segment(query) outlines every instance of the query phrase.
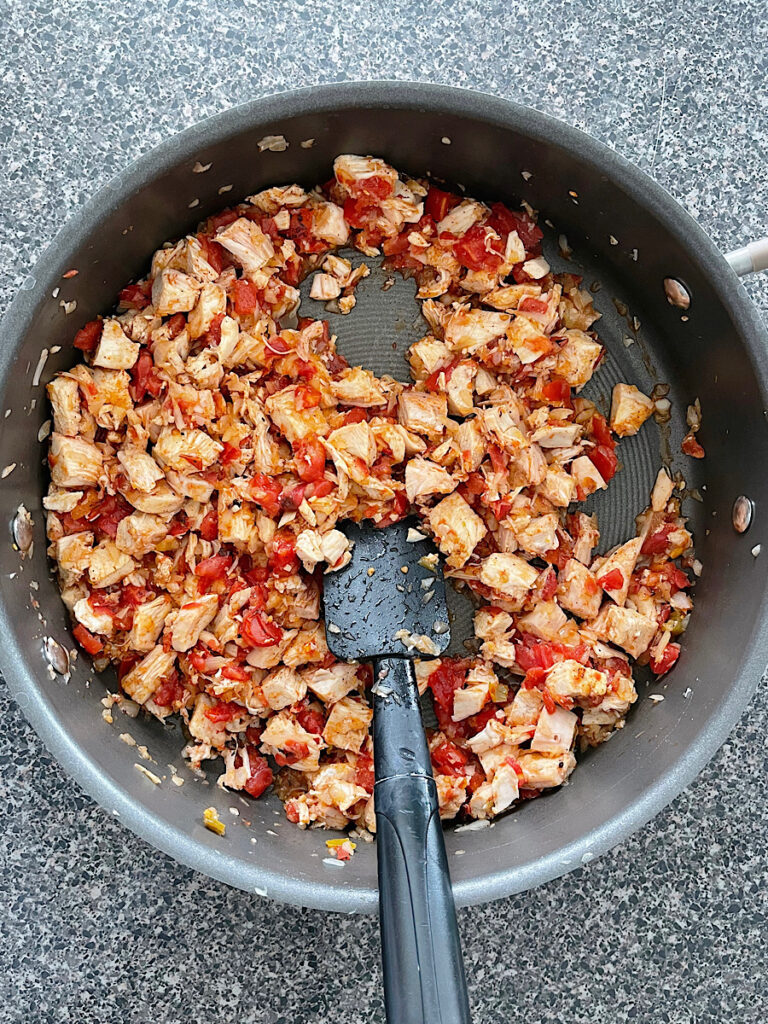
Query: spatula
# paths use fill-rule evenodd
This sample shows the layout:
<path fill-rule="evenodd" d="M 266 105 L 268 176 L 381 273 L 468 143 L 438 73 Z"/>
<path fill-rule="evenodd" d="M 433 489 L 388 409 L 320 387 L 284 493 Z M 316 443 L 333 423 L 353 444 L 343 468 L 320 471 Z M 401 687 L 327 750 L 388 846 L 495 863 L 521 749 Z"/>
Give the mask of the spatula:
<path fill-rule="evenodd" d="M 375 793 L 380 921 L 385 1002 L 389 1024 L 471 1024 L 458 930 L 435 787 L 422 721 L 412 657 L 441 654 L 447 648 L 450 638 L 444 586 L 435 549 L 408 520 L 383 529 L 347 524 L 345 532 L 353 544 L 351 562 L 343 569 L 324 576 L 324 601 L 328 648 L 341 660 L 373 660 Z"/>

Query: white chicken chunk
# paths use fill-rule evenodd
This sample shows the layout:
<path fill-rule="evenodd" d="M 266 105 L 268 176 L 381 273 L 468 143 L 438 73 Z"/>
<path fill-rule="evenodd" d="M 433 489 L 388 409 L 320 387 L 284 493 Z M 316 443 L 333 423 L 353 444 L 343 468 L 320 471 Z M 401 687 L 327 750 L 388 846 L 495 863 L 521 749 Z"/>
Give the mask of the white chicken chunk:
<path fill-rule="evenodd" d="M 556 513 L 549 513 L 542 516 L 532 518 L 523 528 L 515 530 L 515 538 L 520 548 L 527 553 L 540 556 L 558 547 L 557 529 L 560 524 Z"/>
<path fill-rule="evenodd" d="M 350 543 L 348 539 L 341 531 L 333 530 L 323 534 L 316 530 L 304 530 L 299 533 L 296 539 L 296 552 L 307 572 L 313 572 L 318 563 L 326 561 L 331 568 L 340 569 L 350 561 Z"/>
<path fill-rule="evenodd" d="M 131 649 L 142 652 L 148 652 L 153 649 L 164 628 L 165 621 L 173 606 L 170 598 L 166 595 L 161 595 L 153 600 L 145 603 L 136 608 L 128 642 Z"/>
<path fill-rule="evenodd" d="M 552 788 L 562 785 L 574 769 L 576 765 L 576 759 L 570 751 L 557 755 L 550 755 L 539 752 L 521 753 L 517 760 L 523 772 L 524 783 L 526 787 L 536 789 Z"/>
<path fill-rule="evenodd" d="M 117 457 L 125 473 L 132 488 L 145 492 L 152 491 L 156 483 L 163 478 L 164 474 L 155 461 L 146 451 L 135 446 L 127 445 L 117 451 Z"/>
<path fill-rule="evenodd" d="M 557 507 L 566 508 L 575 498 L 576 485 L 572 476 L 564 469 L 556 465 L 546 466 L 544 479 L 538 483 L 537 492 Z"/>
<path fill-rule="evenodd" d="M 336 702 L 346 696 L 360 685 L 360 680 L 357 674 L 358 665 L 347 663 L 339 662 L 328 668 L 303 669 L 301 674 L 308 688 L 324 702 L 328 704 Z"/>
<path fill-rule="evenodd" d="M 307 691 L 307 684 L 304 678 L 293 669 L 286 666 L 281 666 L 268 673 L 261 683 L 261 689 L 270 708 L 275 711 L 279 711 L 286 707 L 303 699 Z"/>
<path fill-rule="evenodd" d="M 412 376 L 417 380 L 424 380 L 439 368 L 445 366 L 451 361 L 452 355 L 450 347 L 442 341 L 438 340 L 430 335 L 427 336 L 412 344 L 408 352 L 408 357 L 411 368 Z"/>
<path fill-rule="evenodd" d="M 557 353 L 555 372 L 557 376 L 562 378 L 578 392 L 582 389 L 591 378 L 603 352 L 603 346 L 578 329 L 571 329 L 562 333 L 566 340 Z"/>
<path fill-rule="evenodd" d="M 446 214 L 437 224 L 437 233 L 449 232 L 457 236 L 462 236 L 476 223 L 480 221 L 489 211 L 483 204 L 471 199 L 465 199 Z"/>
<path fill-rule="evenodd" d="M 125 488 L 124 495 L 133 507 L 142 512 L 155 515 L 171 517 L 181 510 L 184 503 L 184 498 L 170 487 L 166 481 L 159 481 L 151 492 L 144 492 L 129 488 Z"/>
<path fill-rule="evenodd" d="M 323 737 L 330 746 L 352 751 L 359 751 L 367 735 L 373 715 L 372 709 L 361 700 L 347 695 L 335 703 L 332 708 L 323 732 Z"/>
<path fill-rule="evenodd" d="M 440 819 L 449 820 L 455 818 L 464 803 L 469 780 L 469 776 L 462 776 L 435 774 L 434 778 L 437 791 Z"/>
<path fill-rule="evenodd" d="M 101 335 L 93 357 L 93 366 L 109 369 L 122 370 L 129 370 L 134 366 L 138 358 L 140 346 L 129 339 L 124 332 L 119 321 L 111 318 L 104 321 Z"/>
<path fill-rule="evenodd" d="M 191 311 L 194 307 L 201 289 L 201 283 L 189 275 L 179 270 L 167 268 L 161 271 L 154 279 L 152 287 L 152 304 L 158 316 L 168 316 L 178 313 Z"/>
<path fill-rule="evenodd" d="M 110 636 L 114 633 L 114 617 L 107 610 L 95 610 L 88 598 L 82 598 L 76 602 L 73 608 L 73 614 L 76 620 L 92 633 Z"/>
<path fill-rule="evenodd" d="M 460 423 L 457 433 L 456 438 L 460 453 L 462 471 L 466 473 L 472 472 L 479 468 L 486 451 L 486 443 L 477 416 Z"/>
<path fill-rule="evenodd" d="M 220 285 L 208 282 L 202 287 L 196 303 L 188 317 L 187 328 L 190 339 L 195 340 L 200 337 L 208 331 L 214 318 L 219 315 L 224 316 L 226 312 L 226 293 Z"/>
<path fill-rule="evenodd" d="M 602 592 L 595 576 L 588 568 L 575 558 L 570 558 L 558 575 L 557 599 L 562 607 L 583 619 L 592 619 L 598 614 L 602 600 Z"/>
<path fill-rule="evenodd" d="M 560 636 L 561 632 L 568 622 L 567 617 L 556 601 L 539 601 L 532 610 L 518 619 L 517 628 L 522 631 L 533 635 L 546 641 L 556 641 Z"/>
<path fill-rule="evenodd" d="M 606 603 L 596 618 L 587 624 L 590 630 L 600 638 L 623 649 L 633 658 L 637 658 L 646 651 L 657 630 L 656 621 L 630 608 L 621 608 L 613 604 Z"/>
<path fill-rule="evenodd" d="M 312 208 L 312 234 L 333 246 L 341 246 L 345 244 L 349 235 L 349 229 L 342 208 L 333 203 L 323 202 Z"/>
<path fill-rule="evenodd" d="M 74 437 L 80 429 L 82 420 L 79 386 L 76 380 L 65 376 L 58 376 L 48 383 L 46 390 L 52 407 L 54 427 L 55 431 L 60 434 Z"/>
<path fill-rule="evenodd" d="M 223 450 L 223 445 L 201 430 L 179 430 L 164 426 L 154 446 L 153 455 L 165 466 L 180 473 L 199 471 L 209 468 L 217 459 Z"/>
<path fill-rule="evenodd" d="M 522 558 L 516 555 L 508 553 L 496 552 L 484 559 L 481 565 L 480 578 L 482 583 L 498 593 L 513 600 L 524 597 L 537 580 L 539 571 Z"/>
<path fill-rule="evenodd" d="M 470 352 L 505 334 L 511 319 L 509 314 L 479 309 L 459 309 L 449 317 L 444 330 L 445 342 L 455 352 Z"/>
<path fill-rule="evenodd" d="M 70 437 L 54 432 L 51 437 L 51 445 L 49 461 L 52 481 L 58 486 L 75 488 L 95 486 L 99 481 L 103 468 L 103 454 L 96 445 L 79 437 Z"/>
<path fill-rule="evenodd" d="M 666 469 L 662 467 L 659 471 L 651 495 L 651 507 L 654 512 L 659 512 L 664 510 L 668 502 L 674 491 L 675 484 Z"/>
<path fill-rule="evenodd" d="M 531 364 L 552 352 L 554 345 L 550 338 L 543 334 L 541 324 L 540 324 L 522 315 L 514 317 L 507 330 L 507 338 L 514 353 L 524 365 Z"/>
<path fill-rule="evenodd" d="M 456 482 L 448 471 L 428 460 L 420 458 L 412 458 L 406 463 L 405 478 L 406 495 L 411 503 L 420 498 L 426 497 L 436 494 L 449 494 L 456 488 Z"/>
<path fill-rule="evenodd" d="M 625 605 L 631 579 L 642 545 L 642 538 L 637 537 L 617 547 L 605 557 L 597 559 L 590 567 L 605 593 L 612 598 L 617 605 L 621 606 Z"/>
<path fill-rule="evenodd" d="M 164 651 L 162 645 L 157 645 L 148 654 L 125 675 L 120 684 L 125 693 L 139 704 L 144 704 L 155 692 L 172 671 L 176 660 L 176 653 Z"/>
<path fill-rule="evenodd" d="M 572 517 L 573 524 L 571 531 L 574 541 L 574 558 L 586 565 L 590 564 L 592 551 L 598 543 L 600 538 L 596 517 L 577 512 Z"/>
<path fill-rule="evenodd" d="M 140 558 L 156 549 L 157 545 L 168 535 L 168 522 L 163 516 L 150 514 L 136 511 L 123 518 L 118 525 L 115 540 L 116 545 L 120 550 Z"/>
<path fill-rule="evenodd" d="M 573 460 L 571 464 L 571 474 L 577 487 L 577 496 L 581 499 L 599 489 L 606 489 L 608 485 L 602 476 L 588 456 L 584 455 Z"/>
<path fill-rule="evenodd" d="M 458 722 L 478 713 L 484 706 L 489 699 L 490 691 L 490 683 L 486 680 L 474 683 L 456 690 L 454 696 L 452 720 Z"/>
<path fill-rule="evenodd" d="M 171 645 L 175 651 L 186 652 L 195 646 L 202 632 L 215 617 L 219 606 L 219 597 L 215 594 L 208 594 L 182 605 L 178 611 L 171 627 Z"/>
<path fill-rule="evenodd" d="M 487 530 L 482 520 L 459 494 L 453 493 L 442 500 L 427 513 L 427 520 L 438 542 L 440 548 L 447 556 L 447 562 L 450 567 L 460 568 L 467 561 L 477 545 L 486 534 Z"/>
<path fill-rule="evenodd" d="M 442 436 L 445 431 L 447 414 L 447 400 L 445 396 L 407 390 L 400 395 L 398 401 L 398 417 L 400 424 L 407 429 L 427 436 L 434 439 Z"/>
<path fill-rule="evenodd" d="M 323 436 L 329 433 L 329 426 L 320 408 L 316 407 L 298 410 L 297 405 L 296 386 L 289 386 L 270 396 L 265 403 L 267 412 L 273 422 L 290 443 L 312 434 Z"/>
<path fill-rule="evenodd" d="M 271 240 L 256 223 L 246 218 L 239 218 L 217 233 L 215 240 L 229 251 L 242 267 L 246 275 L 253 275 L 263 268 L 274 256 L 274 248 Z"/>
<path fill-rule="evenodd" d="M 57 540 L 54 545 L 55 558 L 60 570 L 69 575 L 80 576 L 87 570 L 90 563 L 94 538 L 93 533 L 85 531 L 79 533 L 67 535 Z"/>
<path fill-rule="evenodd" d="M 133 571 L 136 565 L 133 559 L 113 542 L 109 540 L 104 540 L 94 548 L 91 556 L 88 574 L 92 585 L 96 588 L 103 588 L 108 587 L 118 582 Z"/>
<path fill-rule="evenodd" d="M 349 367 L 343 371 L 340 379 L 331 381 L 330 388 L 334 397 L 342 404 L 367 408 L 386 404 L 387 398 L 379 380 L 369 371 L 359 367 Z"/>
<path fill-rule="evenodd" d="M 613 387 L 610 415 L 610 428 L 621 437 L 631 436 L 637 433 L 643 424 L 652 414 L 654 410 L 654 402 L 636 387 L 625 383 L 618 383 Z"/>
<path fill-rule="evenodd" d="M 337 298 L 341 293 L 341 286 L 338 280 L 330 274 L 322 273 L 313 274 L 310 291 L 310 298 L 314 300 L 325 301 Z"/>
<path fill-rule="evenodd" d="M 509 807 L 519 797 L 518 776 L 513 767 L 502 763 L 496 770 L 491 781 L 483 783 L 472 795 L 469 805 L 469 811 L 472 817 L 478 819 L 486 819 L 501 813 Z"/>
<path fill-rule="evenodd" d="M 557 755 L 568 752 L 572 747 L 578 722 L 578 718 L 574 713 L 558 706 L 552 713 L 543 708 L 539 716 L 535 732 L 530 747 L 531 751 Z"/>
<path fill-rule="evenodd" d="M 555 664 L 548 672 L 546 678 L 546 686 L 555 702 L 567 708 L 583 700 L 589 701 L 606 693 L 609 678 L 605 673 L 586 667 L 573 659 L 567 659 Z"/>

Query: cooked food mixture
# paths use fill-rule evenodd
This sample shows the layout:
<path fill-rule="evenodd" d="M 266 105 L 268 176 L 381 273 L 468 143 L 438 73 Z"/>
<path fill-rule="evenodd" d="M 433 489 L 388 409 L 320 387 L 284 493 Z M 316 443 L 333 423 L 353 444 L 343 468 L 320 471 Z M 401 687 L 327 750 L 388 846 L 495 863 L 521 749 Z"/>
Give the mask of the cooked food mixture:
<path fill-rule="evenodd" d="M 49 453 L 48 536 L 76 638 L 99 670 L 113 662 L 125 696 L 159 719 L 180 714 L 190 737 L 184 753 L 193 766 L 221 757 L 220 785 L 258 797 L 273 784 L 295 824 L 374 829 L 370 666 L 338 662 L 329 652 L 320 610 L 323 575 L 347 564 L 350 551 L 340 521 L 370 519 L 384 527 L 414 512 L 442 552 L 446 574 L 476 597 L 474 657 L 420 661 L 418 680 L 432 695 L 439 728 L 428 735 L 443 818 L 488 819 L 565 781 L 576 765 L 575 751 L 607 739 L 636 699 L 634 663 L 663 675 L 675 664 L 692 604 L 687 592 L 694 553 L 672 480 L 662 468 L 633 538 L 601 555 L 598 522 L 577 504 L 609 483 L 619 467 L 618 439 L 637 433 L 653 411 L 653 402 L 630 383 L 615 385 L 608 421 L 581 393 L 603 357 L 591 296 L 574 275 L 550 271 L 533 211 L 481 203 L 404 177 L 378 158 L 343 155 L 335 160 L 333 179 L 309 193 L 295 185 L 268 189 L 202 223 L 198 232 L 155 252 L 148 276 L 122 290 L 116 314 L 87 323 L 73 339 L 84 360 L 48 384 L 54 424 Z M 427 333 L 408 350 L 413 382 L 405 384 L 346 363 L 325 320 L 295 319 L 301 279 L 312 274 L 311 294 L 347 314 L 355 306 L 355 285 L 369 272 L 337 254 L 346 245 L 415 278 Z"/>

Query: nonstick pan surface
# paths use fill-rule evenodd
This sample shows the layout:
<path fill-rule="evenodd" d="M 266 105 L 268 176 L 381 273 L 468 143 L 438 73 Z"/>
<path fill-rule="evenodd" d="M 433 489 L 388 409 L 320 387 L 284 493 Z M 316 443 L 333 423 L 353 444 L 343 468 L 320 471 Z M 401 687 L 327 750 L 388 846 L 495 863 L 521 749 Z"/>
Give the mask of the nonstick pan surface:
<path fill-rule="evenodd" d="M 16 466 L 2 481 L 0 514 L 9 531 L 0 550 L 0 665 L 21 708 L 58 758 L 93 797 L 149 842 L 190 866 L 234 885 L 295 904 L 345 911 L 374 911 L 376 904 L 376 851 L 363 843 L 343 869 L 323 863 L 326 833 L 300 830 L 287 822 L 276 796 L 251 801 L 232 794 L 194 778 L 182 764 L 180 732 L 142 718 L 132 721 L 115 711 L 113 725 L 104 723 L 100 699 L 115 678 L 95 678 L 84 655 L 74 661 L 68 682 L 48 668 L 43 647 L 50 636 L 72 649 L 67 617 L 47 565 L 41 499 L 47 482 L 37 433 L 46 416 L 43 385 L 57 371 L 75 362 L 70 340 L 81 324 L 111 308 L 122 285 L 142 272 L 157 246 L 188 231 L 204 216 L 267 185 L 296 181 L 308 186 L 328 178 L 333 158 L 340 152 L 376 153 L 408 172 L 459 185 L 482 199 L 530 202 L 551 225 L 548 255 L 558 270 L 566 267 L 601 285 L 594 302 L 604 317 L 596 326 L 609 354 L 588 395 L 603 403 L 619 378 L 649 391 L 658 381 L 669 384 L 673 418 L 662 431 L 652 424 L 620 445 L 623 469 L 596 503 L 605 548 L 630 535 L 662 460 L 682 472 L 693 497 L 687 503 L 704 572 L 696 588 L 696 609 L 676 669 L 661 683 L 639 684 L 640 699 L 612 741 L 585 756 L 568 785 L 481 830 L 447 832 L 447 846 L 457 902 L 473 904 L 527 888 L 570 870 L 614 845 L 658 811 L 686 785 L 722 742 L 750 696 L 768 658 L 764 558 L 751 553 L 766 540 L 761 511 L 768 497 L 762 468 L 768 454 L 766 333 L 737 278 L 702 230 L 650 179 L 592 139 L 543 115 L 484 95 L 409 83 L 368 83 L 303 90 L 236 108 L 176 136 L 121 174 L 66 226 L 25 284 L 4 322 L 0 352 L 1 408 L 12 412 L 0 421 L 0 464 Z M 407 280 L 382 291 L 384 273 L 377 271 L 358 288 L 358 306 L 349 317 L 330 317 L 349 360 L 403 376 L 406 346 L 425 332 Z M 702 404 L 705 460 L 696 463 L 679 455 L 686 406 L 698 396 Z M 22 503 L 33 514 L 35 547 L 23 560 L 12 542 L 10 524 Z M 135 750 L 117 740 L 125 730 L 149 748 L 164 783 L 156 787 L 135 769 Z M 732 504 L 743 493 L 755 501 L 755 523 L 739 536 L 730 525 Z M 667 302 L 662 281 L 671 276 L 684 282 L 693 299 L 686 313 Z M 201 812 L 212 803 L 229 825 L 224 839 L 204 830 Z M 290 144 L 284 152 L 260 151 L 258 140 L 281 133 Z M 560 257 L 556 240 L 562 234 L 574 255 L 569 264 Z M 170 763 L 186 781 L 180 788 L 170 783 Z M 306 301 L 308 315 L 325 315 L 318 304 Z M 454 633 L 465 636 L 460 607 Z M 666 697 L 660 704 L 646 699 L 650 691 Z M 68 316 L 60 303 L 78 303 Z"/>

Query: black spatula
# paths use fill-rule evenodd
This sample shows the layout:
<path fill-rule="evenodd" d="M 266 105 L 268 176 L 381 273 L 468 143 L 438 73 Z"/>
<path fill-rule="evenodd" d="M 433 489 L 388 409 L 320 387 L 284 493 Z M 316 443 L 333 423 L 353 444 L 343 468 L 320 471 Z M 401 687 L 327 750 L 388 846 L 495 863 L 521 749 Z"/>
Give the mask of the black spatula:
<path fill-rule="evenodd" d="M 348 524 L 345 531 L 354 544 L 349 565 L 324 577 L 324 601 L 328 645 L 335 656 L 347 660 L 372 660 L 374 664 L 374 743 L 379 899 L 385 1002 L 389 1024 L 469 1024 L 470 1016 L 462 958 L 436 792 L 420 710 L 412 657 L 442 654 L 450 640 L 444 585 L 433 545 L 415 534 L 415 524 L 408 521 L 384 529 Z"/>

